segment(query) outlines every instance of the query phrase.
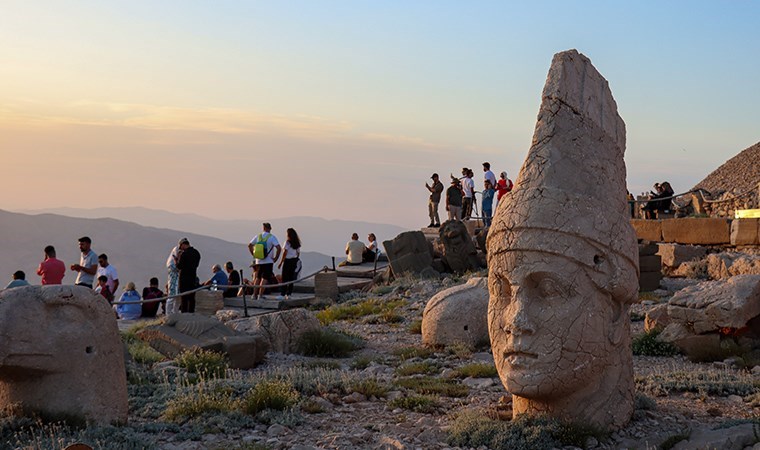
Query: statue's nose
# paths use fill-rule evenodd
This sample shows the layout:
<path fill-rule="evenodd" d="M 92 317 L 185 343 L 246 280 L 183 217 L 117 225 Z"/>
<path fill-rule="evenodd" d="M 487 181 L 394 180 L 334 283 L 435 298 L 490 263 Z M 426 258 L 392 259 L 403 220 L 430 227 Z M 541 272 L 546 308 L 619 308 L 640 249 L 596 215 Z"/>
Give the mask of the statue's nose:
<path fill-rule="evenodd" d="M 530 334 L 535 333 L 535 328 L 529 310 L 529 302 L 523 290 L 519 288 L 513 289 L 512 300 L 508 309 L 507 320 L 505 326 L 508 333 L 517 335 Z"/>

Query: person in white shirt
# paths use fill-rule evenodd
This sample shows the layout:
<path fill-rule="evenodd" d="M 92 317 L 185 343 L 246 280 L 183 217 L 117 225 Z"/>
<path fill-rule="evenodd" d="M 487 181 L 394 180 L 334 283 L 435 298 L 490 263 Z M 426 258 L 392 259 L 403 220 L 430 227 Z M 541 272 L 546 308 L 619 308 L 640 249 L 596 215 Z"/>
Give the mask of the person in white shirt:
<path fill-rule="evenodd" d="M 263 232 L 252 239 L 248 246 L 249 252 L 254 258 L 254 269 L 255 273 L 254 282 L 254 286 L 259 286 L 259 288 L 254 290 L 254 297 L 257 299 L 263 298 L 264 290 L 264 286 L 268 283 L 272 281 L 277 284 L 273 269 L 275 262 L 279 259 L 282 249 L 277 239 L 271 232 L 271 224 L 263 222 L 262 226 Z M 256 258 L 255 251 L 256 244 L 263 244 L 265 249 L 263 258 Z M 276 253 L 272 257 L 272 251 L 276 249 Z"/>
<path fill-rule="evenodd" d="M 284 283 L 296 280 L 300 258 L 301 242 L 296 230 L 289 228 L 286 231 L 287 238 L 284 247 L 283 257 L 280 261 L 278 268 L 282 268 L 282 282 Z M 285 299 L 289 298 L 293 291 L 293 284 L 289 284 L 281 287 L 281 297 Z"/>
<path fill-rule="evenodd" d="M 374 262 L 376 258 L 381 252 L 379 247 L 378 242 L 374 233 L 368 233 L 368 243 L 363 254 L 363 262 Z"/>
<path fill-rule="evenodd" d="M 345 261 L 340 264 L 341 266 L 350 265 L 357 265 L 362 263 L 362 258 L 366 247 L 364 243 L 360 241 L 357 233 L 353 233 L 350 241 L 347 243 L 345 251 L 347 257 L 346 261 Z"/>
<path fill-rule="evenodd" d="M 484 179 L 489 181 L 491 185 L 494 189 L 497 185 L 497 180 L 494 173 L 490 170 L 490 164 L 489 162 L 485 162 L 481 165 L 483 165 L 484 177 Z"/>
<path fill-rule="evenodd" d="M 462 169 L 462 190 L 463 194 L 462 203 L 462 212 L 463 220 L 469 220 L 472 214 L 474 197 L 474 182 L 472 178 L 473 173 L 470 169 L 466 167 Z"/>
<path fill-rule="evenodd" d="M 101 276 L 107 276 L 107 285 L 111 293 L 115 295 L 117 289 L 119 285 L 119 280 L 117 271 L 114 266 L 109 264 L 108 260 L 108 256 L 105 254 L 100 254 L 98 257 L 98 262 L 99 266 L 96 273 L 96 279 Z"/>

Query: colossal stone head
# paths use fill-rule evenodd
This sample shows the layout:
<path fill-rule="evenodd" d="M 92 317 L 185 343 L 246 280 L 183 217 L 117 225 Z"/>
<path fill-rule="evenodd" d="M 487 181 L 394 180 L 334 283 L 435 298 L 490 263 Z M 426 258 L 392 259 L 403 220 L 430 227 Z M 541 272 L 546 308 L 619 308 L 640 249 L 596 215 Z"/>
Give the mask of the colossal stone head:
<path fill-rule="evenodd" d="M 111 308 L 103 298 L 88 288 L 75 286 L 30 286 L 0 291 L 0 402 L 0 410 L 9 409 L 14 413 L 37 414 L 50 418 L 77 418 L 83 421 L 103 424 L 126 422 L 128 405 L 124 353 L 115 316 Z"/>
<path fill-rule="evenodd" d="M 490 296 L 488 320 L 493 353 L 502 382 L 513 397 L 514 414 L 544 414 L 612 429 L 622 427 L 630 418 L 633 408 L 633 384 L 628 305 L 638 296 L 637 240 L 627 217 L 624 155 L 626 130 L 606 81 L 583 55 L 572 49 L 555 55 L 548 75 L 531 148 L 511 194 L 499 203 L 487 240 Z"/>

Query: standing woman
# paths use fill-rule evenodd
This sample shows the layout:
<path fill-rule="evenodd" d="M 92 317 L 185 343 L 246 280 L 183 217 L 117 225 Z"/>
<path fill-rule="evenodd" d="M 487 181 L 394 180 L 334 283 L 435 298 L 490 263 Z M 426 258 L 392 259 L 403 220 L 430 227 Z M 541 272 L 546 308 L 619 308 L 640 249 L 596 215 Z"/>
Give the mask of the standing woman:
<path fill-rule="evenodd" d="M 167 258 L 166 265 L 168 274 L 167 289 L 167 296 L 177 295 L 179 293 L 178 289 L 179 281 L 179 271 L 177 267 L 178 254 L 179 250 L 176 245 L 171 251 L 169 257 Z M 175 305 L 177 302 L 177 298 L 168 298 L 166 304 L 166 315 L 175 313 Z"/>
<path fill-rule="evenodd" d="M 278 268 L 282 268 L 282 283 L 296 280 L 296 274 L 300 256 L 301 241 L 296 231 L 292 228 L 288 228 L 286 231 L 287 238 L 284 247 L 284 254 L 279 263 Z M 281 295 L 287 300 L 292 293 L 294 284 L 289 284 L 281 287 Z"/>
<path fill-rule="evenodd" d="M 497 189 L 497 201 L 500 201 L 504 195 L 512 190 L 513 185 L 512 181 L 508 178 L 506 170 L 500 173 L 500 178 L 497 182 L 496 191 Z"/>

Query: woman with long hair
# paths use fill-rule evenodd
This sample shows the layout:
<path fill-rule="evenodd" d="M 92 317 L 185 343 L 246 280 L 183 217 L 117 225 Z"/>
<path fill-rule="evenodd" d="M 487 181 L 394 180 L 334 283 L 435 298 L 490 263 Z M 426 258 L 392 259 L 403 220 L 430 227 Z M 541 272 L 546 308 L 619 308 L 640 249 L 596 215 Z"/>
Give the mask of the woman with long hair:
<path fill-rule="evenodd" d="M 284 247 L 284 253 L 277 268 L 282 268 L 282 282 L 285 283 L 295 280 L 300 258 L 301 241 L 296 231 L 292 228 L 288 228 L 286 231 L 287 238 Z M 281 296 L 288 300 L 293 291 L 293 284 L 289 284 L 281 287 Z"/>

